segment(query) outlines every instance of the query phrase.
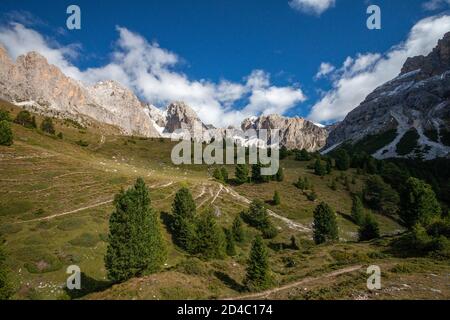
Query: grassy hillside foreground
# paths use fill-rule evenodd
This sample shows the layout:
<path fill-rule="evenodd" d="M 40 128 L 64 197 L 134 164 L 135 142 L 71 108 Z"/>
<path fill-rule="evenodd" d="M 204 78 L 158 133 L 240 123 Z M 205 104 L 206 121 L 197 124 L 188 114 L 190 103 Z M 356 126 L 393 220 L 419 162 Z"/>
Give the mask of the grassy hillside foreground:
<path fill-rule="evenodd" d="M 112 128 L 100 125 L 84 129 L 71 122 L 55 120 L 56 132 L 64 134 L 62 139 L 44 133 L 37 129 L 27 129 L 13 123 L 14 143 L 11 147 L 0 146 L 0 232 L 5 240 L 5 248 L 14 286 L 16 299 L 169 299 L 250 298 L 301 299 L 450 299 L 448 281 L 450 262 L 426 257 L 406 257 L 392 250 L 391 242 L 404 230 L 393 218 L 375 214 L 384 238 L 371 242 L 357 243 L 357 227 L 349 217 L 351 205 L 351 192 L 358 192 L 363 187 L 364 177 L 351 170 L 343 173 L 335 172 L 331 176 L 319 177 L 314 175 L 307 162 L 300 162 L 289 159 L 281 161 L 286 174 L 284 181 L 258 185 L 229 186 L 218 183 L 210 177 L 214 167 L 202 166 L 172 166 L 170 153 L 174 143 L 167 140 L 117 136 Z M 272 278 L 272 290 L 250 297 L 242 285 L 250 245 L 256 230 L 246 226 L 246 241 L 237 247 L 237 256 L 221 260 L 206 261 L 190 256 L 172 244 L 171 235 L 165 223 L 170 214 L 172 201 L 177 190 L 183 186 L 189 187 L 195 199 L 199 213 L 212 207 L 221 226 L 229 227 L 236 216 L 254 199 L 266 201 L 273 222 L 280 232 L 275 239 L 265 241 L 269 249 Z M 112 286 L 107 279 L 104 264 L 109 216 L 112 211 L 112 200 L 117 192 L 133 184 L 137 177 L 142 177 L 149 188 L 153 207 L 159 212 L 169 249 L 168 259 L 162 272 Z M 312 212 L 320 201 L 325 201 L 337 212 L 341 241 L 337 244 L 316 246 L 311 239 Z M 81 291 L 65 291 L 66 267 L 77 264 L 83 272 Z M 366 288 L 366 268 L 370 265 L 380 265 L 382 272 L 382 290 L 371 292 Z M 311 181 L 319 200 L 311 201 L 293 185 L 298 178 L 306 176 Z M 281 206 L 272 206 L 270 202 L 276 189 L 281 194 Z M 0 108 L 10 111 L 13 116 L 20 110 L 10 104 L 1 103 Z M 288 246 L 293 235 L 298 239 L 300 250 L 294 250 Z M 331 179 L 339 180 L 336 190 L 330 188 Z M 344 185 L 345 175 L 353 182 L 348 186 Z M 230 165 L 228 170 L 232 176 L 235 169 Z M 37 124 L 42 121 L 37 115 Z"/>

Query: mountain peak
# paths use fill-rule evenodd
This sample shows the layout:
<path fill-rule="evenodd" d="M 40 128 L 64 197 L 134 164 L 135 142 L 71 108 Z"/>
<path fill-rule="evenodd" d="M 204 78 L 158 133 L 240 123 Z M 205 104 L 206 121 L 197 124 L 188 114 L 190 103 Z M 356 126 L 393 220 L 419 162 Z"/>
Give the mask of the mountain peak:
<path fill-rule="evenodd" d="M 438 43 L 431 53 L 426 56 L 421 55 L 421 56 L 412 57 L 407 59 L 401 71 L 401 75 L 403 75 L 413 71 L 420 70 L 421 78 L 431 77 L 432 76 L 439 75 L 446 71 L 450 68 L 450 31 L 444 35 L 444 36 Z"/>

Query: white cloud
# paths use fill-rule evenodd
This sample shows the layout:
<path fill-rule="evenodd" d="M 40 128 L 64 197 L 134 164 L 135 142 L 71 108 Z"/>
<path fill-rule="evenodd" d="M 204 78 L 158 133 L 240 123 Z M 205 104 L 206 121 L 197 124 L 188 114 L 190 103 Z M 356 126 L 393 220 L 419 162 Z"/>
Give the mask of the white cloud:
<path fill-rule="evenodd" d="M 331 73 L 335 70 L 335 68 L 332 64 L 324 62 L 320 65 L 318 72 L 315 76 L 315 79 L 319 79 L 325 77 Z"/>
<path fill-rule="evenodd" d="M 294 9 L 309 14 L 320 15 L 328 9 L 334 6 L 336 1 L 334 0 L 290 0 L 289 5 Z"/>
<path fill-rule="evenodd" d="M 185 74 L 173 69 L 180 63 L 180 58 L 175 54 L 161 47 L 156 43 L 149 43 L 145 38 L 122 27 L 116 27 L 119 35 L 109 63 L 101 67 L 81 70 L 71 62 L 79 50 L 79 45 L 62 46 L 46 38 L 34 30 L 17 23 L 12 23 L 6 26 L 0 27 L 0 41 L 5 47 L 13 58 L 31 51 L 37 51 L 47 58 L 50 63 L 56 65 L 67 75 L 88 84 L 104 80 L 115 80 L 130 88 L 147 102 L 162 106 L 177 100 L 186 102 L 196 111 L 201 119 L 206 123 L 218 126 L 239 125 L 243 117 L 272 113 L 282 114 L 306 99 L 301 89 L 295 86 L 279 87 L 270 84 L 270 75 L 261 70 L 255 70 L 240 83 L 223 80 L 217 83 L 206 80 L 191 80 Z M 239 109 L 237 104 L 242 105 Z"/>
<path fill-rule="evenodd" d="M 432 11 L 439 9 L 445 6 L 446 5 L 450 5 L 450 0 L 429 0 L 423 4 L 423 7 L 425 10 Z"/>
<path fill-rule="evenodd" d="M 384 54 L 376 53 L 359 54 L 354 58 L 348 57 L 341 68 L 333 73 L 333 88 L 322 96 L 320 101 L 314 105 L 308 117 L 313 121 L 322 122 L 341 120 L 364 100 L 366 96 L 379 86 L 397 76 L 407 58 L 419 55 L 426 55 L 436 46 L 437 42 L 444 34 L 450 30 L 450 16 L 445 15 L 443 16 L 435 16 L 424 19 L 418 22 L 411 30 L 406 41 L 392 48 Z"/>

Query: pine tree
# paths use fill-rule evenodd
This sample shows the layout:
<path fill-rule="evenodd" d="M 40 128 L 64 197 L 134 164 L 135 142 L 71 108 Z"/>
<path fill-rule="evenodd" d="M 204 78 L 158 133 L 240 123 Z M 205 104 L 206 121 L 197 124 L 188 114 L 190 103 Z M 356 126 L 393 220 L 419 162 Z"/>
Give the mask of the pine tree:
<path fill-rule="evenodd" d="M 281 199 L 278 191 L 275 191 L 274 194 L 273 199 L 273 203 L 276 207 L 277 206 L 281 204 Z"/>
<path fill-rule="evenodd" d="M 11 120 L 10 113 L 8 111 L 0 110 L 0 121 L 1 121 L 5 120 L 3 121 L 11 122 Z"/>
<path fill-rule="evenodd" d="M 225 167 L 221 167 L 221 174 L 223 179 L 221 180 L 225 183 L 227 183 L 229 179 L 229 176 L 228 171 Z"/>
<path fill-rule="evenodd" d="M 345 171 L 349 169 L 350 165 L 350 158 L 347 152 L 343 149 L 339 149 L 336 153 L 335 158 L 335 165 L 338 170 Z"/>
<path fill-rule="evenodd" d="M 376 176 L 371 176 L 367 179 L 365 187 L 363 191 L 363 196 L 364 200 L 372 209 L 380 211 L 383 213 L 391 215 L 398 213 L 400 199 L 398 194 L 391 186 L 384 182 L 380 176 L 374 175 Z"/>
<path fill-rule="evenodd" d="M 213 177 L 217 180 L 222 181 L 224 180 L 221 169 L 216 167 L 214 170 L 213 175 Z"/>
<path fill-rule="evenodd" d="M 243 228 L 242 221 L 239 215 L 234 219 L 232 226 L 232 234 L 235 241 L 239 242 L 243 242 L 245 237 Z"/>
<path fill-rule="evenodd" d="M 329 157 L 327 157 L 326 160 L 326 172 L 327 174 L 331 174 L 332 170 L 332 159 Z"/>
<path fill-rule="evenodd" d="M 309 161 L 311 160 L 311 156 L 310 155 L 306 149 L 302 149 L 302 150 L 296 152 L 295 155 L 295 160 L 300 161 Z"/>
<path fill-rule="evenodd" d="M 5 121 L 7 120 L 4 120 L 0 121 L 0 145 L 7 146 L 11 146 L 13 143 L 13 135 L 9 122 Z"/>
<path fill-rule="evenodd" d="M 405 225 L 410 228 L 419 223 L 427 227 L 433 219 L 439 216 L 441 212 L 441 208 L 434 192 L 431 186 L 420 180 L 412 177 L 407 180 L 401 199 L 401 205 L 400 216 Z"/>
<path fill-rule="evenodd" d="M 226 252 L 228 256 L 234 256 L 236 255 L 235 242 L 234 236 L 232 231 L 228 229 L 224 229 L 224 231 L 226 239 Z"/>
<path fill-rule="evenodd" d="M 284 171 L 282 167 L 280 167 L 275 177 L 275 180 L 279 182 L 285 181 L 284 180 Z"/>
<path fill-rule="evenodd" d="M 267 176 L 262 175 L 261 170 L 263 167 L 259 161 L 257 164 L 253 164 L 252 167 L 252 182 L 255 183 L 264 183 L 269 181 L 269 177 Z"/>
<path fill-rule="evenodd" d="M 210 259 L 221 258 L 224 256 L 225 246 L 225 241 L 222 229 L 217 226 L 214 214 L 211 210 L 209 210 L 198 218 L 196 225 L 196 241 L 195 252 L 200 255 L 201 258 L 208 260 Z"/>
<path fill-rule="evenodd" d="M 303 191 L 310 189 L 311 185 L 307 177 L 299 177 L 298 181 L 295 184 L 295 186 L 299 189 Z"/>
<path fill-rule="evenodd" d="M 257 236 L 253 242 L 249 258 L 247 263 L 246 274 L 245 278 L 244 283 L 248 290 L 252 291 L 264 289 L 268 287 L 270 283 L 269 272 L 269 267 L 268 254 L 267 249 L 262 240 L 261 236 Z"/>
<path fill-rule="evenodd" d="M 319 160 L 316 160 L 314 167 L 315 174 L 319 176 L 325 176 L 326 174 L 326 169 L 322 164 L 321 160 L 317 159 Z"/>
<path fill-rule="evenodd" d="M 53 123 L 52 118 L 48 117 L 46 117 L 42 122 L 40 127 L 42 131 L 53 135 L 55 134 L 55 129 Z"/>
<path fill-rule="evenodd" d="M 196 235 L 195 224 L 196 206 L 190 190 L 184 186 L 178 191 L 172 204 L 173 222 L 172 227 L 175 241 L 180 247 L 189 252 L 194 252 L 196 245 Z"/>
<path fill-rule="evenodd" d="M 355 195 L 354 195 L 352 199 L 352 204 L 351 215 L 353 220 L 357 225 L 361 226 L 364 220 L 364 208 L 361 200 L 359 196 Z"/>
<path fill-rule="evenodd" d="M 317 206 L 314 212 L 314 222 L 313 226 L 314 240 L 316 244 L 320 244 L 331 241 L 336 241 L 339 239 L 338 234 L 338 228 L 335 214 L 331 207 L 323 202 Z"/>
<path fill-rule="evenodd" d="M 162 266 L 166 258 L 166 247 L 163 238 L 159 218 L 151 206 L 148 190 L 142 178 L 138 178 L 134 186 L 126 191 L 121 191 L 115 198 L 114 203 L 116 208 L 113 212 L 110 218 L 108 244 L 107 252 L 105 258 L 105 265 L 109 279 L 115 282 L 121 282 L 142 274 L 158 271 Z"/>
<path fill-rule="evenodd" d="M 248 182 L 249 170 L 247 165 L 245 164 L 238 164 L 236 167 L 235 172 L 236 182 L 239 184 L 243 184 Z"/>
<path fill-rule="evenodd" d="M 291 244 L 290 246 L 292 250 L 299 250 L 299 247 L 297 243 L 296 237 L 293 234 L 291 237 Z"/>
<path fill-rule="evenodd" d="M 279 154 L 280 160 L 284 160 L 285 159 L 289 156 L 289 152 L 287 148 L 285 147 L 287 146 L 282 146 L 280 149 Z"/>
<path fill-rule="evenodd" d="M 249 209 L 246 214 L 244 214 L 247 223 L 251 225 L 251 226 L 260 230 L 261 230 L 267 227 L 270 223 L 269 216 L 263 202 L 260 200 L 256 199 L 251 202 Z"/>
<path fill-rule="evenodd" d="M 14 121 L 16 123 L 25 127 L 30 128 L 36 128 L 36 124 L 35 117 L 33 116 L 30 115 L 32 114 L 28 111 L 24 110 L 18 113 Z"/>
<path fill-rule="evenodd" d="M 13 292 L 13 288 L 10 279 L 9 275 L 9 271 L 6 264 L 6 255 L 3 248 L 3 242 L 0 238 L 0 300 L 7 300 L 12 296 Z"/>
<path fill-rule="evenodd" d="M 367 214 L 363 219 L 358 232 L 359 236 L 359 241 L 368 241 L 370 240 L 379 238 L 380 236 L 379 224 L 378 223 L 375 219 L 373 215 L 369 214 Z"/>

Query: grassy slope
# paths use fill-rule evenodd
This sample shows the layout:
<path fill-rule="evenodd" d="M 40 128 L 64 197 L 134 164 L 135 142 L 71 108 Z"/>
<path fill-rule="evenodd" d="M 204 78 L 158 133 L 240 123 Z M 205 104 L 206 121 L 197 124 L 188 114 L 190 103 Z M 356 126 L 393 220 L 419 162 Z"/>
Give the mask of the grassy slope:
<path fill-rule="evenodd" d="M 153 206 L 160 212 L 163 221 L 170 207 L 175 193 L 180 186 L 186 185 L 191 188 L 200 211 L 212 206 L 220 213 L 219 224 L 229 227 L 234 217 L 247 206 L 210 179 L 211 168 L 204 166 L 174 167 L 170 161 L 170 153 L 173 143 L 167 140 L 130 138 L 111 135 L 115 130 L 100 125 L 82 131 L 59 120 L 56 125 L 57 132 L 64 132 L 63 141 L 40 132 L 13 125 L 15 144 L 11 147 L 0 147 L 0 231 L 6 239 L 6 247 L 17 290 L 15 298 L 24 299 L 77 297 L 101 289 L 85 298 L 143 298 L 147 299 L 200 298 L 213 298 L 239 295 L 251 239 L 256 231 L 247 228 L 248 240 L 238 248 L 238 256 L 221 261 L 204 262 L 190 259 L 171 244 L 165 272 L 111 287 L 106 280 L 103 261 L 109 216 L 113 204 L 108 203 L 119 190 L 128 186 L 139 176 L 143 176 L 150 187 Z M 449 264 L 423 259 L 399 259 L 392 255 L 378 253 L 386 250 L 386 240 L 373 243 L 354 243 L 357 228 L 348 218 L 351 202 L 349 191 L 339 182 L 337 192 L 328 187 L 331 177 L 320 178 L 313 175 L 305 163 L 288 160 L 282 162 L 286 177 L 285 182 L 260 185 L 244 185 L 234 189 L 248 199 L 271 200 L 274 190 L 281 191 L 282 206 L 270 208 L 278 214 L 310 227 L 312 220 L 312 212 L 317 203 L 309 201 L 293 184 L 299 176 L 307 176 L 313 182 L 320 201 L 327 201 L 339 212 L 338 219 L 342 239 L 349 241 L 330 246 L 313 246 L 309 234 L 290 229 L 283 221 L 272 219 L 281 232 L 276 239 L 268 241 L 274 286 L 281 285 L 350 265 L 379 263 L 389 268 L 400 262 L 413 265 L 407 271 L 407 277 L 402 274 L 387 272 L 389 282 L 394 286 L 401 282 L 417 283 L 430 290 L 419 293 L 415 291 L 381 292 L 376 297 L 409 297 L 441 298 L 450 296 L 447 288 L 442 288 L 423 275 L 435 274 L 437 278 L 450 272 Z M 320 283 L 313 285 L 307 296 L 301 292 L 278 292 L 273 298 L 353 298 L 368 295 L 364 289 L 365 279 L 360 273 L 334 278 L 339 292 L 326 285 L 322 288 Z M 85 290 L 76 296 L 64 291 L 66 267 L 72 264 L 79 265 L 84 273 L 83 284 Z M 377 215 L 384 234 L 396 233 L 400 228 L 393 220 Z M 301 251 L 279 250 L 280 243 L 288 243 L 292 234 L 300 239 Z M 347 171 L 350 178 L 355 175 L 356 184 L 350 186 L 352 192 L 361 190 L 363 177 Z M 9 109 L 15 114 L 18 110 L 9 104 L 1 103 L 0 108 Z M 89 147 L 81 147 L 75 143 L 81 139 L 89 142 Z M 348 283 L 344 291 L 339 283 L 342 279 Z M 171 243 L 170 234 L 166 231 L 167 242 Z M 430 289 L 441 289 L 441 294 Z M 86 207 L 90 209 L 76 211 Z"/>

